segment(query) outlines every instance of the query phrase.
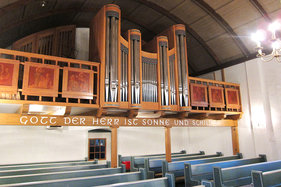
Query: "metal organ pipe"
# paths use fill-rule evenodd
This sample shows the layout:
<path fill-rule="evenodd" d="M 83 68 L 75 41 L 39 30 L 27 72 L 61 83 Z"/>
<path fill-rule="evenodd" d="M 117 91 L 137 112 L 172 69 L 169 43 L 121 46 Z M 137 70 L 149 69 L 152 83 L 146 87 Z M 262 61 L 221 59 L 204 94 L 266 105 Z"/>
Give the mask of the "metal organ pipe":
<path fill-rule="evenodd" d="M 179 96 L 179 103 L 181 107 L 184 106 L 188 106 L 188 89 L 187 70 L 186 59 L 185 50 L 186 52 L 185 43 L 185 31 L 183 30 L 180 30 L 176 31 L 176 41 L 177 51 L 178 57 L 177 55 L 178 70 Z"/>
<path fill-rule="evenodd" d="M 118 98 L 118 44 L 119 30 L 118 32 L 119 24 L 119 16 L 118 12 L 110 11 L 108 11 L 106 17 L 106 48 L 105 55 L 106 53 L 105 60 L 105 102 L 117 102 Z"/>
<path fill-rule="evenodd" d="M 141 87 L 140 82 L 140 36 L 136 34 L 132 34 L 130 35 L 131 57 L 131 103 L 134 104 L 140 104 L 140 91 Z M 133 30 L 133 32 L 140 32 L 137 30 Z"/>

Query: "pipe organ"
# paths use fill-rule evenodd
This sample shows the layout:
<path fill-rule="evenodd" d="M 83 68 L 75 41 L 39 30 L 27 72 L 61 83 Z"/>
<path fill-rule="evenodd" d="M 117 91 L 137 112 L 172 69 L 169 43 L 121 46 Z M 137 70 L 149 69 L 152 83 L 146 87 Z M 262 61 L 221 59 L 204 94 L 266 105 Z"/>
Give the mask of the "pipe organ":
<path fill-rule="evenodd" d="M 135 116 L 137 110 L 148 111 L 149 115 L 153 111 L 167 111 L 157 113 L 157 115 L 173 115 L 178 114 L 180 118 L 189 117 L 208 117 L 211 113 L 215 119 L 223 119 L 228 112 L 228 119 L 233 118 L 242 112 L 239 84 L 188 77 L 188 68 L 186 34 L 185 26 L 181 24 L 174 25 L 161 33 L 143 45 L 141 33 L 138 29 L 127 30 L 125 36 L 121 36 L 121 11 L 117 5 L 110 4 L 104 6 L 93 19 L 90 25 L 89 57 L 91 62 L 70 59 L 9 50 L 0 49 L 0 65 L 3 70 L 1 76 L 14 83 L 10 85 L 0 85 L 0 98 L 12 98 L 16 97 L 20 100 L 43 103 L 47 101 L 79 107 L 83 106 L 106 110 L 108 116 L 112 112 L 123 113 L 128 111 L 128 116 Z M 104 111 L 99 109 L 96 116 L 102 116 Z M 29 79 L 34 81 L 29 83 Z"/>
<path fill-rule="evenodd" d="M 94 18 L 91 24 L 90 39 L 92 44 L 90 46 L 90 60 L 101 62 L 100 101 L 101 107 L 110 107 L 153 110 L 168 110 L 177 111 L 190 109 L 189 101 L 188 76 L 188 70 L 186 50 L 186 43 L 185 28 L 182 24 L 173 26 L 148 43 L 151 48 L 146 51 L 142 49 L 141 32 L 136 29 L 132 29 L 127 32 L 127 37 L 123 38 L 120 33 L 121 12 L 119 6 L 110 4 L 103 7 Z"/>

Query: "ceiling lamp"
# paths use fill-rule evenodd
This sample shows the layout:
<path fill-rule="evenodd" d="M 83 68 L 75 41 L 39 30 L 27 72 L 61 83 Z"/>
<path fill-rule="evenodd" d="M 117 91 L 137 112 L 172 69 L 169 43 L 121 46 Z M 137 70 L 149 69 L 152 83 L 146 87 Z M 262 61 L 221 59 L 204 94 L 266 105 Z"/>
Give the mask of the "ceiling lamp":
<path fill-rule="evenodd" d="M 266 62 L 270 61 L 274 59 L 278 62 L 281 62 L 281 39 L 276 36 L 276 32 L 281 29 L 281 25 L 279 21 L 275 21 L 268 26 L 268 30 L 271 34 L 271 38 L 267 41 L 266 40 L 267 32 L 264 30 L 258 30 L 254 33 L 251 36 L 252 40 L 256 42 L 256 50 L 258 54 L 257 55 L 261 60 Z M 263 49 L 262 44 L 263 42 L 271 44 L 272 50 L 271 54 L 267 55 L 262 51 Z"/>

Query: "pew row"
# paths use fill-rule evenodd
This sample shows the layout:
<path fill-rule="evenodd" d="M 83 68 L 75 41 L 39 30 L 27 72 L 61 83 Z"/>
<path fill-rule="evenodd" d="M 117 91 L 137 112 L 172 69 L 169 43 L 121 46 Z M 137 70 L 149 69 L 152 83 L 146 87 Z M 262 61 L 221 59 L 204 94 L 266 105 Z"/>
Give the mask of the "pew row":
<path fill-rule="evenodd" d="M 162 162 L 166 160 L 164 159 L 153 159 L 145 158 L 144 161 L 144 168 L 145 168 L 150 172 L 148 173 L 154 172 L 154 174 L 162 173 Z M 220 152 L 215 153 L 217 154 L 208 155 L 204 155 L 190 156 L 182 157 L 172 158 L 172 162 L 180 161 L 191 160 L 195 160 L 207 158 L 217 157 L 222 156 L 222 153 Z"/>
<path fill-rule="evenodd" d="M 252 171 L 252 179 L 254 186 L 255 187 L 260 187 L 277 186 L 281 186 L 281 167 L 280 169 L 271 171 L 264 172 L 260 171 Z"/>
<path fill-rule="evenodd" d="M 40 168 L 57 167 L 69 166 L 73 166 L 80 165 L 78 166 L 85 165 L 90 165 L 97 164 L 97 161 L 85 161 L 87 162 L 83 161 L 85 162 L 78 162 L 62 163 L 58 163 L 42 164 L 38 164 L 24 165 L 16 166 L 18 165 L 12 166 L 6 166 L 0 167 L 0 171 L 9 170 L 25 169 Z"/>
<path fill-rule="evenodd" d="M 184 168 L 185 186 L 187 186 L 200 185 L 202 180 L 213 180 L 213 167 L 227 168 L 237 166 L 252 164 L 256 163 L 265 162 L 267 161 L 266 156 L 267 155 L 259 155 L 259 157 L 255 158 L 246 159 L 242 159 L 226 161 L 213 162 L 211 163 L 201 164 L 191 165 L 190 163 L 186 163 Z"/>
<path fill-rule="evenodd" d="M 10 164 L 8 164 L 0 165 L 0 167 L 11 166 L 20 166 L 31 165 L 35 164 L 37 165 L 42 164 L 42 165 L 46 164 L 50 164 L 63 163 L 72 163 L 85 162 L 89 162 L 86 160 L 70 160 L 68 161 L 61 161 L 45 162 L 40 162 L 26 163 Z M 93 161 L 97 163 L 97 160 Z"/>
<path fill-rule="evenodd" d="M 214 183 L 216 187 L 231 186 L 240 186 L 252 184 L 251 171 L 254 170 L 265 172 L 268 171 L 276 170 L 281 168 L 281 160 L 277 160 L 279 161 L 274 161 L 261 163 L 253 164 L 242 166 L 227 168 L 214 167 Z"/>
<path fill-rule="evenodd" d="M 122 162 L 126 161 L 130 161 L 132 156 L 126 156 L 118 155 L 118 162 L 120 167 L 122 163 Z M 134 156 L 135 158 L 142 157 L 148 157 L 161 156 L 165 156 L 166 154 L 164 153 L 162 154 L 154 154 L 142 155 L 138 155 Z M 185 150 L 181 150 L 183 151 L 172 153 L 171 154 L 171 155 L 184 154 L 186 154 L 186 151 Z"/>
<path fill-rule="evenodd" d="M 66 179 L 84 177 L 97 176 L 106 175 L 110 175 L 120 173 L 125 173 L 126 171 L 125 165 L 121 166 L 123 167 L 115 168 L 93 169 L 91 170 L 83 170 L 63 172 L 59 172 L 47 173 L 40 174 L 22 175 L 0 177 L 0 185 L 4 185 L 20 183 L 34 182 L 39 181 L 43 181 L 61 179 Z"/>
<path fill-rule="evenodd" d="M 159 187 L 157 186 L 166 187 L 175 187 L 175 179 L 173 174 L 166 174 L 166 176 L 161 178 L 138 181 L 122 183 L 118 183 L 104 186 L 98 186 L 101 187 Z"/>
<path fill-rule="evenodd" d="M 95 186 L 108 185 L 118 183 L 130 182 L 134 181 L 145 180 L 147 179 L 147 172 L 143 169 L 139 169 L 141 170 L 137 172 L 121 173 L 110 175 L 93 176 L 87 177 L 83 177 L 67 179 L 61 179 L 53 180 L 41 181 L 22 183 L 0 185 L 1 187 L 3 186 L 7 187 L 14 186 L 21 186 L 38 187 L 36 186 L 45 187 L 75 187 L 79 186 L 88 187 Z"/>
<path fill-rule="evenodd" d="M 216 162 L 221 161 L 225 161 L 238 159 L 242 159 L 242 154 L 240 153 L 236 154 L 238 155 L 228 156 L 224 156 L 209 158 L 194 160 L 181 161 L 173 162 L 168 163 L 167 161 L 162 161 L 162 171 L 163 177 L 167 172 L 172 173 L 176 176 L 174 177 L 183 177 L 184 175 L 184 164 L 188 163 L 192 165 L 199 164 Z"/>
<path fill-rule="evenodd" d="M 10 170 L 0 171 L 0 176 L 8 176 L 21 175 L 38 174 L 42 173 L 61 172 L 71 171 L 84 170 L 99 169 L 106 168 L 110 168 L 111 166 L 111 162 L 109 161 L 108 160 L 106 164 L 96 164 L 90 165 L 84 166 L 86 165 L 78 166 L 67 166 L 61 167 L 43 168 L 30 169 L 14 170 Z M 122 168 L 122 165 L 121 166 Z"/>
<path fill-rule="evenodd" d="M 166 159 L 166 156 L 157 157 L 159 156 L 155 157 L 139 158 L 131 157 L 130 163 L 130 170 L 132 171 L 136 171 L 140 168 L 144 168 L 146 167 L 145 164 L 146 160 L 152 160 L 157 163 L 160 170 L 161 172 L 162 161 Z M 221 153 L 217 153 L 216 155 L 205 155 L 205 152 L 203 151 L 198 152 L 200 153 L 184 154 L 180 154 L 172 156 L 172 160 L 184 160 L 187 158 L 188 158 L 194 157 L 194 159 L 199 158 L 210 157 L 214 156 L 212 157 L 219 156 L 217 155 Z"/>

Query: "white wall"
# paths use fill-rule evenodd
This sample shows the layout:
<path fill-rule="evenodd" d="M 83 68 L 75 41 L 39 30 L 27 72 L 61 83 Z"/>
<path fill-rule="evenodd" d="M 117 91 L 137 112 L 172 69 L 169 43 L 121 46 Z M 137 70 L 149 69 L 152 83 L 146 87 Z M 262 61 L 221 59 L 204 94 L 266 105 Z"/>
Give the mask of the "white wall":
<path fill-rule="evenodd" d="M 281 115 L 279 111 L 281 111 L 281 64 L 274 61 L 265 63 L 258 59 L 254 59 L 225 69 L 225 77 L 227 82 L 239 83 L 241 87 L 241 92 L 243 111 L 244 113 L 242 119 L 239 120 L 239 127 L 238 125 L 239 135 L 240 151 L 247 157 L 252 157 L 259 154 L 266 154 L 269 161 L 270 160 L 274 160 L 281 159 L 281 137 L 280 139 L 281 131 Z M 212 73 L 209 73 L 200 77 L 211 78 Z"/>

